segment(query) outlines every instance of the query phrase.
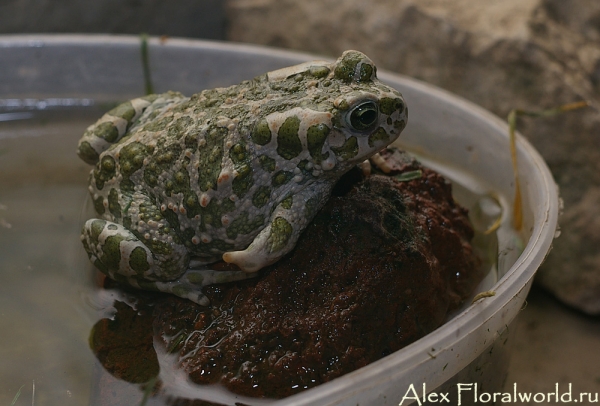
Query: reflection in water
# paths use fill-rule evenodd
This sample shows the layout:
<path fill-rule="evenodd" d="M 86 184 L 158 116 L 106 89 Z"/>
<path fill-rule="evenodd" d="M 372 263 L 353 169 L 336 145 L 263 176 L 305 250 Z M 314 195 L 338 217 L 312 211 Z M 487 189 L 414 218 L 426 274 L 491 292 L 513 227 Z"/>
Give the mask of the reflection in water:
<path fill-rule="evenodd" d="M 148 397 L 148 400 L 141 399 L 141 404 L 180 406 L 228 405 L 233 404 L 264 405 L 273 402 L 268 399 L 249 398 L 231 393 L 219 385 L 198 385 L 193 383 L 182 368 L 178 355 L 173 352 L 173 346 L 179 343 L 177 337 L 173 337 L 172 341 L 162 339 L 154 334 L 155 324 L 160 321 L 160 308 L 168 301 L 175 300 L 197 308 L 200 314 L 214 313 L 217 308 L 203 308 L 193 303 L 165 295 L 131 290 L 120 290 L 115 283 L 107 279 L 105 283 L 106 289 L 98 291 L 95 306 L 104 316 L 94 326 L 90 334 L 90 347 L 106 371 L 116 378 L 137 386 L 139 396 L 131 395 L 131 387 L 124 387 L 123 392 L 119 394 L 119 386 L 112 381 L 101 379 L 99 385 L 107 385 L 98 389 L 98 398 L 94 400 L 96 405 L 109 405 L 113 399 L 118 404 L 123 404 L 124 399 L 132 398 Z M 186 333 L 182 330 L 178 337 L 184 337 Z M 170 348 L 166 347 L 166 341 L 171 341 Z"/>
<path fill-rule="evenodd" d="M 142 301 L 134 308 L 122 301 L 115 300 L 112 305 L 116 311 L 112 318 L 103 318 L 95 324 L 90 335 L 90 345 L 98 359 L 107 371 L 117 378 L 130 383 L 138 384 L 147 382 L 158 375 L 159 369 L 157 357 L 153 345 L 152 320 L 153 306 Z"/>

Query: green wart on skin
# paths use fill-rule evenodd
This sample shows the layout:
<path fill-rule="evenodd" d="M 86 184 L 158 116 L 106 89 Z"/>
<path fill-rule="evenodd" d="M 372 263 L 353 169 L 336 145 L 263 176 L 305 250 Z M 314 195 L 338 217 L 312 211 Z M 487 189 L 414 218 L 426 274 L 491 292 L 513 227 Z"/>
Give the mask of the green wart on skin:
<path fill-rule="evenodd" d="M 281 217 L 276 217 L 273 221 L 271 225 L 271 229 L 269 237 L 270 247 L 269 251 L 270 253 L 279 251 L 283 249 L 287 244 L 293 232 L 293 229 L 290 223 L 285 219 Z"/>

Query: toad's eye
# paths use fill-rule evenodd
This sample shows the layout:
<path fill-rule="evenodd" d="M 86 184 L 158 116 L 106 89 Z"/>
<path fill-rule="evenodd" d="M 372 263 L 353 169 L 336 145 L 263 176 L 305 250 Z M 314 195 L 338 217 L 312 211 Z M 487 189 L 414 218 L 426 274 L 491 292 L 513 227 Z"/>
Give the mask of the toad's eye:
<path fill-rule="evenodd" d="M 373 129 L 377 125 L 378 117 L 378 107 L 376 103 L 371 101 L 367 101 L 358 105 L 348 112 L 347 119 L 348 123 L 351 127 L 353 129 L 360 132 L 365 132 Z"/>

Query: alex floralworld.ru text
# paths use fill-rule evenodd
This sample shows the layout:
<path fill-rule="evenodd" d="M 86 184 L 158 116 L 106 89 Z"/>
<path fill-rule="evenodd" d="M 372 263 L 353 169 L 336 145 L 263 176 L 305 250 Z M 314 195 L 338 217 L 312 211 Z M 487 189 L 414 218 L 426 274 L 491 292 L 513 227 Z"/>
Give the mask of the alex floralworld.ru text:
<path fill-rule="evenodd" d="M 497 392 L 489 392 L 481 391 L 477 383 L 458 383 L 456 386 L 456 392 L 427 392 L 426 383 L 423 383 L 421 388 L 417 388 L 414 384 L 410 385 L 399 403 L 399 406 L 411 404 L 420 406 L 427 402 L 432 403 L 443 403 L 461 406 L 462 402 L 467 400 L 470 396 L 469 403 L 514 404 L 522 404 L 526 402 L 543 403 L 553 403 L 557 404 L 568 403 L 588 404 L 599 403 L 599 398 L 598 393 L 594 393 L 582 392 L 578 394 L 573 394 L 572 386 L 571 382 L 567 385 L 567 389 L 561 388 L 557 382 L 552 390 L 547 392 L 530 392 L 520 391 L 516 383 L 513 384 L 513 391 Z"/>

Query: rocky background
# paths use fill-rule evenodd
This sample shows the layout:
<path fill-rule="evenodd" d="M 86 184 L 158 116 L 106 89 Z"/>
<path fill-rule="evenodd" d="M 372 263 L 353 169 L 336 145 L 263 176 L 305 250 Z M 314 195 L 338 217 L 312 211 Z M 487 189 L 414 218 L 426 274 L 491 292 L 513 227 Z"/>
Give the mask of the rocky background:
<path fill-rule="evenodd" d="M 224 0 L 92 0 L 0 0 L 0 34 L 23 33 L 100 33 L 123 34 L 139 34 L 143 32 L 153 35 L 162 35 L 216 39 L 224 39 L 225 31 Z"/>
<path fill-rule="evenodd" d="M 565 207 L 561 222 L 562 233 L 537 278 L 539 283 L 567 304 L 589 314 L 600 314 L 600 97 L 600 0 L 392 0 L 306 0 L 180 0 L 173 2 L 162 0 L 8 0 L 0 2 L 0 33 L 69 32 L 138 33 L 218 39 L 254 43 L 301 50 L 333 57 L 350 48 L 365 51 L 381 68 L 415 77 L 465 97 L 504 118 L 512 108 L 538 110 L 587 99 L 593 107 L 545 119 L 519 119 L 519 130 L 530 140 L 546 159 L 560 188 Z"/>

